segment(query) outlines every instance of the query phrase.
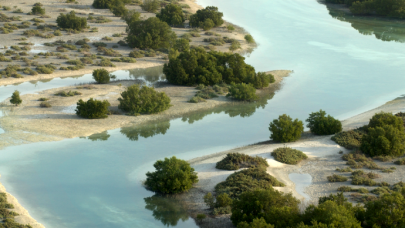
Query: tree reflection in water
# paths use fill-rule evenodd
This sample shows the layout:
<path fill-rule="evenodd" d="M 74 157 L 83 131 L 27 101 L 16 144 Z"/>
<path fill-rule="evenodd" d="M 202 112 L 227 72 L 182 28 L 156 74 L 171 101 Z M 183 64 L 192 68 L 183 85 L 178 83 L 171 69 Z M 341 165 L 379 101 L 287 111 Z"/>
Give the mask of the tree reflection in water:
<path fill-rule="evenodd" d="M 106 132 L 108 131 L 103 131 L 105 132 L 97 133 L 96 133 L 87 137 L 87 139 L 91 140 L 92 141 L 104 141 L 109 140 L 107 139 L 111 136 Z"/>
<path fill-rule="evenodd" d="M 170 122 L 169 120 L 165 120 L 163 121 L 157 122 L 153 122 L 142 125 L 136 125 L 128 127 L 122 127 L 120 131 L 123 134 L 129 139 L 132 141 L 136 141 L 141 137 L 145 138 L 152 137 L 158 134 L 162 134 L 164 135 L 170 127 Z"/>
<path fill-rule="evenodd" d="M 186 221 L 189 217 L 186 209 L 181 202 L 173 197 L 165 196 L 155 195 L 150 197 L 144 198 L 146 204 L 145 208 L 153 212 L 153 217 L 157 220 L 161 221 L 165 226 L 176 226 L 179 220 Z"/>

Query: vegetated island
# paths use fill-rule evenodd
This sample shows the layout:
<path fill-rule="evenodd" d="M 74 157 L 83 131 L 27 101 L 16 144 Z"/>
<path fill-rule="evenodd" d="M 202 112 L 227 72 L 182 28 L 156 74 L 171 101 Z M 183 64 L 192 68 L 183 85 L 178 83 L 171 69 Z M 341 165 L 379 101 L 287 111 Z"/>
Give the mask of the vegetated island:
<path fill-rule="evenodd" d="M 46 79 L 90 73 L 97 68 L 103 67 L 109 71 L 150 67 L 164 64 L 170 55 L 171 45 L 175 39 L 183 39 L 189 41 L 189 45 L 193 47 L 201 46 L 209 50 L 215 50 L 223 52 L 230 51 L 237 53 L 250 52 L 257 46 L 251 36 L 242 28 L 224 21 L 220 18 L 219 22 L 214 23 L 211 19 L 206 23 L 200 22 L 198 17 L 194 17 L 193 24 L 189 20 L 202 8 L 193 1 L 188 0 L 168 4 L 153 0 L 142 1 L 138 0 L 100 1 L 89 0 L 69 1 L 58 3 L 58 7 L 50 2 L 40 2 L 29 0 L 22 3 L 14 2 L 2 2 L 0 14 L 0 32 L 2 39 L 0 54 L 0 85 L 17 83 L 39 79 Z M 160 34 L 166 33 L 166 37 L 160 37 L 149 30 L 144 34 L 135 34 L 143 26 L 154 27 L 161 30 Z M 149 41 L 145 40 L 148 32 L 153 35 Z M 143 38 L 139 40 L 128 38 L 135 35 Z M 209 11 L 216 11 L 222 15 L 215 7 Z M 157 42 L 158 38 L 166 42 Z M 163 16 L 156 18 L 157 13 Z M 179 17 L 178 21 L 170 20 Z M 119 10 L 114 7 L 119 5 Z M 166 7 L 170 9 L 165 11 Z"/>
<path fill-rule="evenodd" d="M 403 219 L 378 219 L 380 215 L 385 216 L 391 214 L 384 207 L 394 207 L 402 213 L 401 203 L 405 201 L 403 189 L 405 185 L 402 181 L 405 173 L 405 157 L 405 139 L 404 124 L 405 114 L 400 112 L 405 104 L 405 99 L 401 97 L 376 108 L 338 123 L 333 117 L 327 116 L 323 111 L 312 113 L 308 119 L 311 132 L 302 133 L 301 139 L 291 139 L 292 143 L 268 141 L 192 159 L 188 162 L 198 179 L 192 188 L 185 188 L 185 193 L 176 196 L 176 211 L 186 213 L 196 220 L 200 227 L 287 227 L 314 227 L 313 220 L 325 224 L 339 224 L 345 227 L 371 227 L 375 225 L 382 227 L 394 227 L 402 223 Z M 288 175 L 293 173 L 309 173 L 312 179 L 310 186 L 292 182 Z M 271 123 L 292 130 L 290 126 L 301 125 L 300 121 L 294 121 L 283 115 Z M 325 206 L 332 216 L 339 215 L 339 209 L 346 208 L 345 219 L 332 218 L 328 215 L 318 216 Z M 144 199 L 149 208 L 159 208 L 149 198 Z M 308 198 L 298 193 L 296 188 L 303 189 Z M 265 214 L 253 208 L 256 207 L 264 208 Z M 350 203 L 360 203 L 360 207 L 351 206 Z M 319 205 L 305 210 L 310 204 Z M 147 175 L 147 185 L 151 180 L 151 176 Z M 333 129 L 333 133 L 324 130 Z M 294 135 L 293 131 L 287 135 Z M 282 205 L 278 202 L 287 202 Z M 156 192 L 160 190 L 149 189 Z M 249 202 L 255 202 L 254 206 Z"/>

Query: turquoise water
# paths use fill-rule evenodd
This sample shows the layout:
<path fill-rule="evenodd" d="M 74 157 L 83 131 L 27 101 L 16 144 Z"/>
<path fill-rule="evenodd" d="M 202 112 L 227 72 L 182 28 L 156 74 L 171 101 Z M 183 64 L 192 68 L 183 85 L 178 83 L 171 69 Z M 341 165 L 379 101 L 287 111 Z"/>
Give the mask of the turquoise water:
<path fill-rule="evenodd" d="M 0 152 L 0 166 L 1 180 L 9 191 L 16 196 L 35 218 L 49 227 L 163 227 L 168 226 L 195 227 L 194 221 L 188 218 L 181 204 L 174 199 L 159 198 L 144 189 L 141 184 L 147 171 L 152 171 L 155 160 L 174 155 L 184 160 L 268 139 L 269 135 L 268 125 L 271 120 L 284 113 L 305 120 L 309 113 L 322 108 L 335 117 L 343 119 L 378 106 L 403 94 L 405 85 L 402 75 L 405 67 L 402 63 L 405 57 L 402 42 L 386 42 L 373 36 L 360 34 L 350 23 L 333 18 L 326 7 L 314 0 L 255 0 L 248 2 L 240 0 L 198 1 L 203 5 L 216 5 L 224 14 L 226 19 L 247 29 L 260 45 L 246 60 L 260 71 L 280 69 L 294 70 L 293 74 L 284 80 L 282 89 L 257 104 L 230 105 L 203 112 L 189 114 L 181 118 L 153 123 L 142 126 L 131 126 L 97 134 L 87 138 L 78 138 L 55 142 L 39 143 L 7 148 Z M 0 87 L 1 96 L 8 96 L 16 89 L 26 92 L 33 92 L 54 86 L 69 85 L 80 82 L 80 78 L 67 78 L 32 84 L 26 83 L 16 86 Z M 154 74 L 149 77 L 149 81 L 164 80 L 157 69 Z M 140 77 L 142 73 L 133 71 L 132 78 Z M 371 30 L 377 22 L 373 19 L 369 22 Z M 122 77 L 129 77 L 128 72 L 122 72 Z M 394 34 L 401 39 L 402 34 Z"/>

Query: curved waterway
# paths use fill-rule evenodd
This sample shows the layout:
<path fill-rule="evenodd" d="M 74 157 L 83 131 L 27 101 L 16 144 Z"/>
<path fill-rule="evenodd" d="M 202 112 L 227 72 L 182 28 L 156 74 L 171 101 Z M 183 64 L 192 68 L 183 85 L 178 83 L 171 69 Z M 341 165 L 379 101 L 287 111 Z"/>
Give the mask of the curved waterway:
<path fill-rule="evenodd" d="M 338 20 L 331 16 L 326 6 L 314 0 L 220 0 L 197 1 L 204 6 L 215 5 L 224 13 L 226 19 L 247 29 L 260 45 L 246 60 L 260 71 L 281 69 L 294 70 L 293 74 L 285 79 L 282 89 L 258 104 L 244 104 L 228 107 L 219 107 L 212 110 L 186 115 L 182 118 L 139 126 L 122 128 L 100 133 L 86 138 L 78 138 L 54 142 L 45 142 L 6 148 L 0 152 L 0 166 L 1 180 L 9 191 L 14 194 L 37 220 L 48 227 L 196 227 L 194 221 L 188 218 L 183 206 L 175 199 L 158 197 L 143 188 L 142 184 L 146 171 L 153 171 L 153 162 L 174 155 L 184 160 L 268 139 L 268 123 L 282 113 L 286 113 L 295 118 L 306 119 L 309 113 L 321 109 L 338 118 L 343 119 L 376 107 L 403 94 L 405 90 L 403 44 L 399 42 L 386 42 L 373 36 L 364 36 L 345 21 Z M 9 96 L 14 89 L 18 89 L 24 93 L 49 88 L 59 80 L 66 80 L 67 86 L 77 79 L 55 79 L 47 83 L 38 82 L 38 90 L 24 85 L 0 87 L 0 96 Z M 377 23 L 376 19 L 370 19 L 370 27 Z M 398 41 L 404 36 L 398 33 L 394 35 Z M 397 22 L 391 21 L 394 28 Z"/>

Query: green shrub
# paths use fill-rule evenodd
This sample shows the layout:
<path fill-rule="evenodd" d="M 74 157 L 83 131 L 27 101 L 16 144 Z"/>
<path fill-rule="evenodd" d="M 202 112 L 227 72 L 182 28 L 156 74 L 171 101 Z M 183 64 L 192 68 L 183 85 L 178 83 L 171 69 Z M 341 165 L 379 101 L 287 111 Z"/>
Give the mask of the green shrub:
<path fill-rule="evenodd" d="M 50 64 L 45 64 L 47 65 L 37 65 L 36 70 L 38 73 L 43 74 L 52 74 L 55 69 L 56 71 L 56 67 Z"/>
<path fill-rule="evenodd" d="M 205 102 L 207 101 L 203 98 L 198 96 L 196 96 L 192 97 L 189 101 L 191 103 L 196 103 Z"/>
<path fill-rule="evenodd" d="M 121 2 L 115 5 L 111 8 L 110 9 L 113 14 L 118 17 L 125 16 L 127 13 L 128 15 L 128 10 L 125 6 L 124 3 Z"/>
<path fill-rule="evenodd" d="M 231 44 L 230 48 L 229 49 L 230 51 L 234 51 L 238 49 L 241 49 L 241 46 L 239 42 L 237 41 L 233 41 Z"/>
<path fill-rule="evenodd" d="M 118 99 L 120 103 L 118 107 L 120 109 L 127 112 L 132 115 L 141 114 L 149 114 L 161 112 L 168 109 L 171 105 L 170 104 L 170 98 L 163 92 L 157 92 L 154 88 L 146 86 L 141 87 L 135 84 L 136 85 L 129 86 L 126 91 L 122 92 L 121 95 L 122 97 Z"/>
<path fill-rule="evenodd" d="M 405 165 L 405 158 L 400 158 L 402 159 L 398 159 L 397 161 L 393 162 L 398 165 Z"/>
<path fill-rule="evenodd" d="M 149 48 L 154 49 L 165 48 L 169 48 L 176 39 L 177 38 L 174 32 L 172 31 L 170 26 L 165 22 L 160 21 L 157 17 L 152 17 L 145 20 L 131 22 L 128 26 L 127 30 L 129 35 L 126 37 L 126 41 L 131 48 L 137 48 L 144 49 Z"/>
<path fill-rule="evenodd" d="M 341 172 L 352 172 L 353 170 L 351 168 L 347 167 L 342 169 L 337 168 L 336 171 Z"/>
<path fill-rule="evenodd" d="M 207 31 L 211 29 L 215 26 L 215 23 L 209 18 L 206 19 L 202 22 L 200 22 L 200 27 L 202 27 L 204 31 Z"/>
<path fill-rule="evenodd" d="M 71 13 L 63 14 L 61 13 L 58 17 L 56 21 L 59 27 L 61 28 L 68 29 L 81 30 L 87 27 L 87 22 L 86 18 L 82 17 L 78 17 L 76 16 L 74 11 L 69 12 Z"/>
<path fill-rule="evenodd" d="M 46 98 L 39 98 L 38 101 L 48 101 L 50 99 Z"/>
<path fill-rule="evenodd" d="M 373 186 L 377 185 L 377 183 L 366 175 L 356 175 L 352 177 L 352 182 L 350 182 L 354 185 L 362 185 Z"/>
<path fill-rule="evenodd" d="M 298 140 L 301 136 L 302 133 L 304 129 L 302 121 L 296 119 L 293 121 L 291 117 L 285 114 L 284 114 L 278 117 L 278 119 L 274 119 L 270 124 L 269 130 L 271 131 L 271 135 L 270 138 L 275 141 L 282 142 L 292 142 Z"/>
<path fill-rule="evenodd" d="M 15 105 L 17 106 L 22 103 L 22 99 L 20 98 L 20 94 L 18 90 L 16 90 L 12 95 L 10 101 L 10 103 Z"/>
<path fill-rule="evenodd" d="M 215 206 L 215 199 L 211 192 L 208 192 L 204 197 L 204 203 L 209 207 L 211 208 L 209 209 L 213 209 Z"/>
<path fill-rule="evenodd" d="M 197 214 L 196 218 L 199 223 L 201 223 L 206 217 L 206 215 L 204 214 Z"/>
<path fill-rule="evenodd" d="M 220 207 L 214 208 L 213 213 L 216 217 L 216 215 L 227 214 L 231 214 L 231 206 L 227 206 L 225 207 Z"/>
<path fill-rule="evenodd" d="M 170 4 L 163 8 L 162 7 L 160 13 L 157 14 L 156 17 L 163 21 L 172 26 L 179 26 L 183 27 L 183 22 L 184 24 L 185 18 L 183 12 L 180 6 L 175 4 Z"/>
<path fill-rule="evenodd" d="M 310 114 L 308 119 L 306 121 L 308 122 L 307 127 L 310 128 L 311 132 L 317 135 L 329 135 L 337 133 L 342 131 L 342 125 L 340 121 L 335 119 L 329 115 L 327 117 L 325 111 L 320 110 L 319 112 L 314 112 Z"/>
<path fill-rule="evenodd" d="M 209 99 L 213 98 L 218 97 L 218 96 L 215 91 L 212 87 L 207 87 L 203 89 L 202 89 L 195 94 L 195 97 L 199 97 L 205 99 Z"/>
<path fill-rule="evenodd" d="M 240 222 L 237 226 L 237 228 L 274 228 L 274 226 L 270 224 L 269 225 L 263 217 L 260 218 L 254 218 L 252 222 L 250 223 L 245 222 L 245 221 Z"/>
<path fill-rule="evenodd" d="M 353 189 L 351 187 L 347 186 L 342 186 L 338 188 L 337 191 L 344 192 L 351 192 Z"/>
<path fill-rule="evenodd" d="M 271 156 L 273 156 L 275 160 L 276 160 L 283 163 L 294 165 L 299 163 L 299 162 L 308 158 L 306 154 L 305 154 L 301 151 L 287 147 L 276 148 L 272 153 L 271 151 Z"/>
<path fill-rule="evenodd" d="M 365 135 L 365 132 L 361 130 L 357 129 L 356 130 L 352 130 L 341 132 L 338 133 L 331 138 L 334 141 L 339 145 L 344 147 L 348 149 L 355 149 L 360 147 L 362 137 Z"/>
<path fill-rule="evenodd" d="M 101 101 L 99 100 L 95 100 L 91 98 L 86 102 L 84 102 L 81 98 L 77 103 L 76 114 L 81 117 L 91 119 L 95 119 L 106 118 L 109 116 L 107 116 L 109 112 L 108 108 L 111 104 L 106 100 Z"/>
<path fill-rule="evenodd" d="M 216 185 L 215 190 L 217 194 L 227 193 L 233 199 L 237 198 L 244 192 L 252 191 L 259 188 L 262 189 L 271 189 L 273 185 L 281 187 L 286 186 L 275 178 L 266 172 L 266 169 L 261 166 L 258 167 L 253 167 L 236 172 L 228 176 L 226 180 Z"/>
<path fill-rule="evenodd" d="M 379 160 L 383 162 L 388 162 L 393 160 L 393 157 L 391 156 L 377 156 L 372 158 L 375 159 Z"/>
<path fill-rule="evenodd" d="M 97 69 L 93 70 L 93 74 L 92 75 L 94 80 L 100 84 L 108 84 L 110 81 L 111 77 L 110 73 L 106 70 L 102 68 L 101 69 Z"/>
<path fill-rule="evenodd" d="M 330 176 L 327 177 L 328 181 L 333 182 L 344 182 L 348 180 L 348 178 L 344 176 L 333 174 L 334 175 Z"/>
<path fill-rule="evenodd" d="M 231 83 L 227 97 L 231 97 L 234 99 L 244 101 L 253 101 L 258 99 L 257 95 L 256 94 L 256 89 L 250 84 L 241 83 L 239 84 Z"/>
<path fill-rule="evenodd" d="M 38 5 L 35 6 L 34 5 L 31 11 L 31 14 L 36 15 L 44 15 L 45 13 L 45 9 Z"/>
<path fill-rule="evenodd" d="M 286 194 L 270 188 L 268 189 L 257 189 L 253 191 L 249 191 L 242 193 L 238 199 L 234 200 L 232 207 L 231 221 L 236 226 L 243 221 L 249 223 L 258 218 L 264 218 L 268 224 L 272 224 L 276 227 L 294 227 L 299 219 L 299 210 L 298 205 L 300 201 L 293 197 L 291 193 Z"/>
<path fill-rule="evenodd" d="M 94 0 L 92 6 L 97 9 L 111 9 L 115 6 L 123 4 L 127 4 L 131 2 L 128 0 Z"/>
<path fill-rule="evenodd" d="M 261 166 L 268 167 L 268 165 L 267 161 L 263 158 L 256 156 L 257 157 L 252 157 L 248 155 L 237 153 L 228 153 L 225 158 L 215 164 L 217 169 L 228 170 L 237 170 L 241 168 L 247 168 L 255 166 Z"/>
<path fill-rule="evenodd" d="M 105 58 L 101 60 L 99 60 L 101 61 L 96 64 L 97 66 L 110 67 L 115 67 L 115 66 L 111 61 L 110 59 Z"/>
<path fill-rule="evenodd" d="M 172 194 L 179 193 L 187 191 L 191 188 L 193 184 L 198 182 L 198 178 L 196 174 L 190 164 L 183 160 L 177 158 L 173 156 L 172 158 L 167 158 L 163 161 L 159 159 L 154 165 L 156 172 L 147 172 L 146 174 L 147 178 L 145 182 L 147 188 L 155 192 L 167 194 Z"/>
<path fill-rule="evenodd" d="M 208 19 L 209 19 L 213 22 L 214 26 L 212 27 L 217 27 L 221 26 L 224 22 L 222 18 L 223 17 L 223 13 L 222 12 L 218 12 L 218 8 L 213 6 L 209 6 L 204 9 L 199 10 L 194 14 L 190 16 L 190 26 L 193 27 L 203 27 L 204 22 Z"/>
<path fill-rule="evenodd" d="M 69 97 L 79 95 L 83 94 L 77 91 L 67 91 L 69 92 L 63 91 L 61 91 L 57 93 L 54 95 L 65 97 Z"/>
<path fill-rule="evenodd" d="M 246 36 L 244 37 L 248 44 L 249 43 L 255 43 L 254 39 L 253 38 L 249 33 L 248 35 L 244 35 Z"/>
<path fill-rule="evenodd" d="M 398 117 L 392 114 L 393 113 L 387 113 L 381 112 L 376 114 L 370 119 L 370 121 L 368 127 L 371 128 L 382 127 L 387 125 L 391 125 L 392 126 L 400 131 L 404 131 L 403 122 L 401 117 Z"/>
<path fill-rule="evenodd" d="M 388 155 L 391 156 L 402 156 L 405 152 L 404 141 L 405 143 L 405 134 L 403 130 L 400 130 L 392 125 L 385 125 L 381 127 L 378 126 L 374 128 L 370 126 L 368 129 L 368 134 L 363 137 L 361 143 L 360 149 L 366 154 L 370 156 Z M 401 124 L 401 128 L 403 129 Z"/>
<path fill-rule="evenodd" d="M 377 200 L 368 202 L 365 205 L 365 220 L 364 218 L 366 224 L 372 224 L 376 227 L 402 227 L 405 222 L 404 216 L 405 212 L 405 207 L 403 206 L 405 202 L 404 196 L 401 193 L 395 192 L 391 194 L 385 194 L 378 198 Z"/>
<path fill-rule="evenodd" d="M 160 3 L 159 0 L 143 0 L 143 4 L 141 6 L 142 9 L 148 12 L 155 13 L 158 9 L 160 7 Z"/>

